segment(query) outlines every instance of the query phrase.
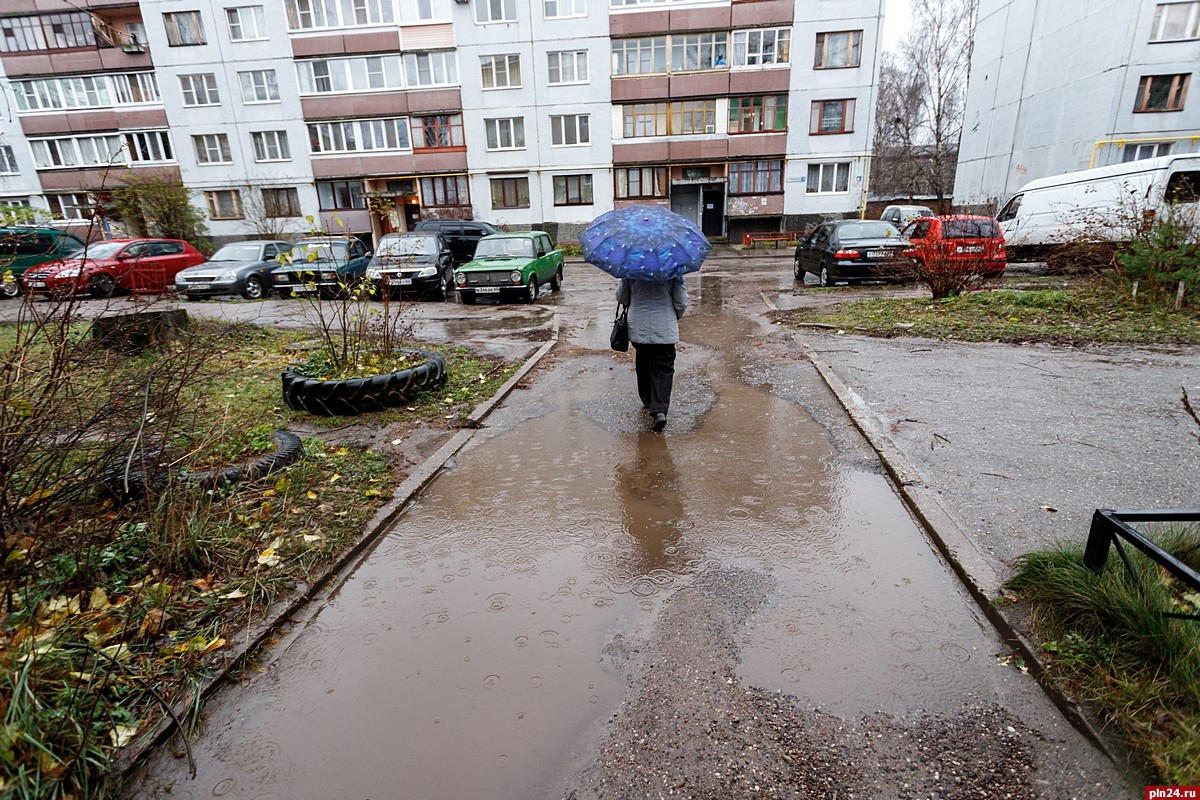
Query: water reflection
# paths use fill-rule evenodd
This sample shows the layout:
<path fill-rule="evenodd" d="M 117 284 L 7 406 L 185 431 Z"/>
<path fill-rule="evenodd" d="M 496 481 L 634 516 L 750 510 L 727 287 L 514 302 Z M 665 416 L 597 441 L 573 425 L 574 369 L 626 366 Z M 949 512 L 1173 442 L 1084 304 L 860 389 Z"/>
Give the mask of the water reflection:
<path fill-rule="evenodd" d="M 680 497 L 676 471 L 667 442 L 669 438 L 646 430 L 637 434 L 634 459 L 615 468 L 617 494 L 621 503 L 623 529 L 634 543 L 634 562 L 631 566 L 635 576 L 648 574 L 656 570 L 667 570 L 675 560 L 681 533 L 680 526 L 684 512 Z"/>

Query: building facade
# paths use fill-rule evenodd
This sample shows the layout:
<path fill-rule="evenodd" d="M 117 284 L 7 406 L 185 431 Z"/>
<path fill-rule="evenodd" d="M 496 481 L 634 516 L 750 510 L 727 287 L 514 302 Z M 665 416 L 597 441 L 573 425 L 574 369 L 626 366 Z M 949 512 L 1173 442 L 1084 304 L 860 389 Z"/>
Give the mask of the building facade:
<path fill-rule="evenodd" d="M 0 80 L 10 113 L 0 123 L 0 202 L 39 206 L 58 218 L 88 217 L 114 186 L 142 179 L 180 180 L 207 214 L 209 233 L 216 242 L 266 235 L 298 235 L 315 228 L 375 235 L 410 228 L 419 218 L 477 218 L 516 228 L 541 228 L 566 241 L 602 212 L 627 203 L 660 203 L 696 221 L 711 238 L 806 225 L 820 218 L 855 214 L 864 204 L 883 0 L 372 0 L 7 0 L 0 14 Z"/>
<path fill-rule="evenodd" d="M 1200 147 L 1200 102 L 1188 96 L 1189 82 L 1200 60 L 1200 1 L 1122 0 L 981 0 L 954 194 L 955 204 L 997 208 L 1023 185 L 1033 179 L 1154 156 L 1197 152 Z"/>

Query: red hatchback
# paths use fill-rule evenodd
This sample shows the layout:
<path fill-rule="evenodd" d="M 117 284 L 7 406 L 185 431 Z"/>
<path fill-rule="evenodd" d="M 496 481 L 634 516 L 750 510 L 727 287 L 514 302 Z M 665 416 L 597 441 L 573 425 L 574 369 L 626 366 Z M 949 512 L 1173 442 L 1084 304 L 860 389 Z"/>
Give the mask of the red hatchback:
<path fill-rule="evenodd" d="M 94 242 L 63 259 L 47 263 L 26 271 L 22 277 L 23 289 L 30 294 L 61 298 L 86 293 L 98 298 L 110 297 L 119 291 L 136 292 L 162 292 L 172 287 L 177 273 L 183 269 L 205 262 L 205 256 L 185 241 L 169 239 L 117 239 Z"/>
<path fill-rule="evenodd" d="M 904 254 L 920 261 L 927 267 L 938 265 L 952 266 L 965 273 L 996 277 L 1003 274 L 1006 264 L 1006 249 L 1003 236 L 996 219 L 984 216 L 954 215 L 916 218 L 904 228 L 902 235 L 908 239 L 911 246 Z"/>

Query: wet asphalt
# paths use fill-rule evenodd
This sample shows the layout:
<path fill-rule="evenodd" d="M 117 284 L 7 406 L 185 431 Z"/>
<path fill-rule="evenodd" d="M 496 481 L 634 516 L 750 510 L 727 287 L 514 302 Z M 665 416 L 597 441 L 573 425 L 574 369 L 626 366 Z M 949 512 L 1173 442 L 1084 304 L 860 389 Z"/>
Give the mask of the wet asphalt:
<path fill-rule="evenodd" d="M 688 279 L 694 308 L 684 320 L 676 394 L 666 435 L 650 434 L 637 404 L 629 358 L 606 352 L 612 281 L 583 265 L 569 271 L 566 291 L 527 308 L 463 308 L 450 303 L 421 309 L 422 331 L 432 338 L 485 341 L 498 352 L 532 352 L 517 330 L 557 316 L 559 342 L 385 533 L 373 550 L 304 616 L 245 678 L 213 699 L 205 734 L 194 744 L 202 772 L 195 783 L 164 753 L 132 784 L 128 796 L 237 797 L 931 797 L 1140 797 L 1126 768 L 1111 763 L 1064 719 L 1024 673 L 890 481 L 870 438 L 886 439 L 899 462 L 997 575 L 1024 548 L 1012 520 L 1085 517 L 1105 473 L 1118 485 L 1120 455 L 1033 459 L 1032 446 L 1089 448 L 1090 431 L 1067 426 L 1092 374 L 1138 370 L 1121 385 L 1160 387 L 1136 403 L 1157 408 L 1176 376 L 1197 383 L 1195 353 L 1142 354 L 1113 367 L 1114 352 L 1062 366 L 1064 354 L 847 336 L 798 334 L 768 324 L 763 312 L 806 300 L 785 262 L 729 258 Z M 1167 406 L 1140 435 L 1162 438 L 1145 481 L 1159 504 L 1196 493 L 1186 425 Z M 1033 361 L 1029 392 L 1044 404 L 992 413 L 992 392 L 1011 396 L 1021 368 Z M 851 422 L 847 407 L 866 419 L 867 440 Z M 1072 380 L 1046 381 L 1053 366 Z M 1069 400 L 1052 394 L 1075 385 Z"/>

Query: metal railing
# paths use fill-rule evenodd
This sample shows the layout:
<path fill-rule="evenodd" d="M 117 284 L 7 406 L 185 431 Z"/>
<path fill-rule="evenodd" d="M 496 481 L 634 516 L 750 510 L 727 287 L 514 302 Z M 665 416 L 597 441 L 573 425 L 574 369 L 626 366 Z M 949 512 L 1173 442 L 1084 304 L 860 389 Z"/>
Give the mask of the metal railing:
<path fill-rule="evenodd" d="M 1162 522 L 1174 522 L 1193 523 L 1200 522 L 1200 509 L 1168 510 L 1123 510 L 1097 509 L 1093 516 L 1085 549 L 1084 565 L 1098 574 L 1106 562 L 1110 545 L 1116 550 L 1127 571 L 1135 580 L 1143 592 L 1145 587 L 1122 542 L 1127 542 L 1195 591 L 1200 591 L 1200 573 L 1167 552 L 1133 527 L 1131 523 Z M 1199 615 L 1164 612 L 1164 616 L 1200 620 Z"/>

